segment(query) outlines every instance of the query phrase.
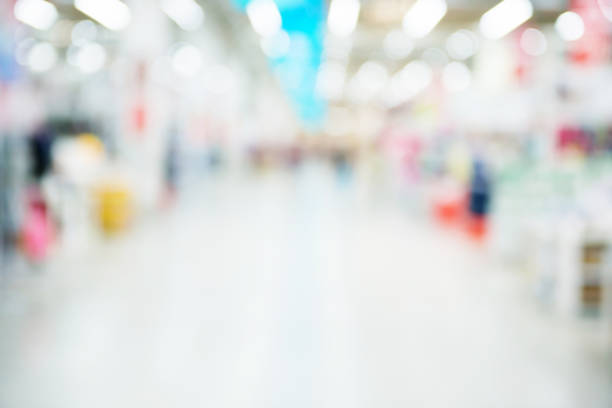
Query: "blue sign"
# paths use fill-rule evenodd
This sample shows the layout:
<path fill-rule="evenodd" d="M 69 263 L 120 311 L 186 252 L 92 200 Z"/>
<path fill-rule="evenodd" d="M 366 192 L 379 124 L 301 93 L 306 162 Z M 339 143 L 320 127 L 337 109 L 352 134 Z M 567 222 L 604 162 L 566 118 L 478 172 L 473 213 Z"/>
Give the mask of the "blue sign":
<path fill-rule="evenodd" d="M 295 106 L 298 115 L 307 127 L 315 129 L 320 125 L 326 112 L 327 103 L 316 94 L 316 83 L 323 53 L 326 16 L 326 2 L 322 0 L 274 0 L 282 19 L 282 28 L 288 35 L 290 40 L 287 52 L 280 56 L 269 56 L 270 65 L 278 78 L 281 85 Z M 234 0 L 240 9 L 245 10 L 251 0 Z"/>

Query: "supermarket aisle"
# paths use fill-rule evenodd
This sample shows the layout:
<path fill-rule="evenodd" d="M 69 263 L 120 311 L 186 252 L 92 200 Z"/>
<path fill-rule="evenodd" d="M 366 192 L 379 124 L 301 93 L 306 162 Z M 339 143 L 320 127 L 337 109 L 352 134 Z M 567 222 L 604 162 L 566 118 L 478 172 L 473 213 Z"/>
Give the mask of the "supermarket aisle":
<path fill-rule="evenodd" d="M 489 267 L 477 251 L 408 218 L 397 203 L 377 201 L 376 205 L 356 199 L 356 189 L 338 185 L 325 171 L 305 171 L 295 183 L 290 176 L 271 176 L 207 184 L 199 193 L 190 195 L 175 213 L 159 218 L 83 258 L 60 257 L 44 275 L 17 279 L 4 295 L 0 327 L 0 406 L 5 407 L 260 407 L 594 407 L 608 407 L 612 402 L 611 357 L 593 327 L 558 321 L 536 311 L 517 278 Z"/>

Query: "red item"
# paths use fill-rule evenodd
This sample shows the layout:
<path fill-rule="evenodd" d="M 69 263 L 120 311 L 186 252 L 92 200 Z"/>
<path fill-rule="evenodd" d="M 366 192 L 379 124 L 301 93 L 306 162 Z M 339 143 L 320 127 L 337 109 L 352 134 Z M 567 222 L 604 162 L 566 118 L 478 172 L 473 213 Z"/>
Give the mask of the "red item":
<path fill-rule="evenodd" d="M 441 197 L 433 201 L 433 211 L 436 220 L 442 224 L 448 226 L 458 224 L 464 215 L 466 210 L 466 200 L 464 196 L 449 196 L 445 197 Z"/>
<path fill-rule="evenodd" d="M 607 63 L 610 53 L 610 40 L 609 27 L 610 23 L 604 15 L 600 3 L 603 0 L 571 0 L 570 5 L 570 10 L 580 15 L 584 22 L 585 31 L 583 36 L 579 39 L 571 44 L 570 57 L 573 62 L 580 65 L 595 65 Z"/>
<path fill-rule="evenodd" d="M 488 229 L 487 217 L 483 216 L 473 216 L 473 215 L 468 218 L 467 229 L 468 235 L 472 238 L 478 241 L 482 240 L 486 237 Z"/>
<path fill-rule="evenodd" d="M 145 131 L 147 124 L 147 113 L 144 105 L 140 104 L 133 109 L 132 116 L 132 122 L 134 130 L 138 133 L 142 133 Z"/>
<path fill-rule="evenodd" d="M 47 255 L 53 239 L 53 230 L 52 225 L 49 219 L 46 205 L 42 199 L 34 194 L 28 199 L 28 208 L 26 212 L 25 218 L 21 234 L 22 244 L 22 248 L 26 256 L 33 261 L 42 261 Z"/>

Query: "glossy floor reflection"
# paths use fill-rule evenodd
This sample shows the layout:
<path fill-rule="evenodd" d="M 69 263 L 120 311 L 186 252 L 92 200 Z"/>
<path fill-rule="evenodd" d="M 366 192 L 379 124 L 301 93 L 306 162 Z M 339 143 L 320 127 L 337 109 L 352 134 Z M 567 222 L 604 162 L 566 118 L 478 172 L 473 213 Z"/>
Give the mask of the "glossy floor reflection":
<path fill-rule="evenodd" d="M 537 309 L 519 274 L 497 269 L 481 251 L 410 217 L 396 201 L 367 197 L 361 185 L 344 185 L 319 168 L 294 176 L 228 177 L 206 184 L 186 197 L 172 213 L 142 221 L 137 228 L 117 240 L 101 243 L 96 249 L 79 255 L 61 252 L 43 274 L 12 277 L 4 289 L 0 325 L 0 406 L 9 408 L 154 407 L 373 407 L 552 407 L 608 407 L 612 405 L 612 358 L 597 324 L 561 320 Z"/>

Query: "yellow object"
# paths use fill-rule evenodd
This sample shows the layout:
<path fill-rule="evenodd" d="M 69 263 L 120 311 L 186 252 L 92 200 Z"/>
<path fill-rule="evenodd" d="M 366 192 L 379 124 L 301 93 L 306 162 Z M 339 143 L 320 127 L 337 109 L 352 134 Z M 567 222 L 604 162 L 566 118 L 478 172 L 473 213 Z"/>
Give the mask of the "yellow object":
<path fill-rule="evenodd" d="M 126 228 L 131 218 L 132 212 L 132 199 L 131 194 L 125 186 L 118 184 L 104 184 L 98 191 L 98 203 L 99 201 L 98 215 L 100 224 L 104 232 L 110 234 L 120 232 Z"/>
<path fill-rule="evenodd" d="M 89 133 L 84 133 L 77 136 L 77 140 L 80 144 L 88 149 L 92 152 L 97 155 L 103 155 L 105 151 L 104 144 L 100 140 L 100 139 L 93 134 Z"/>

